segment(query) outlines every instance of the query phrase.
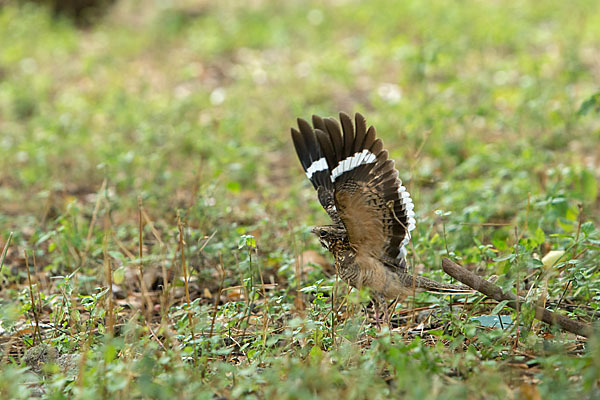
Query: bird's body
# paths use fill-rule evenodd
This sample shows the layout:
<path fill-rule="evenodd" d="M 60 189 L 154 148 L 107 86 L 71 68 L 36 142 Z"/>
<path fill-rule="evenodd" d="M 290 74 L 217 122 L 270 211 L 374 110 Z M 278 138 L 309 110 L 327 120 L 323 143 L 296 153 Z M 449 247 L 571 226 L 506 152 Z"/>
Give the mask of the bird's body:
<path fill-rule="evenodd" d="M 440 283 L 424 277 L 408 274 L 406 263 L 406 247 L 416 223 L 412 199 L 399 179 L 392 160 L 388 159 L 381 140 L 376 138 L 375 128 L 371 127 L 367 130 L 365 119 L 356 113 L 354 125 L 347 114 L 340 113 L 341 126 L 335 119 L 313 116 L 313 128 L 304 120 L 298 119 L 299 130 L 292 128 L 292 136 L 297 153 L 307 176 L 317 190 L 319 201 L 332 219 L 333 224 L 313 228 L 312 232 L 318 236 L 322 245 L 331 252 L 335 259 L 336 270 L 339 276 L 355 288 L 369 287 L 378 298 L 401 299 L 416 291 L 463 294 L 472 292 L 471 288 Z"/>
<path fill-rule="evenodd" d="M 427 291 L 436 293 L 455 294 L 465 294 L 472 293 L 472 289 L 466 287 L 442 283 L 420 276 L 408 274 L 405 259 L 394 259 L 382 257 L 375 257 L 368 255 L 358 255 L 351 247 L 345 230 L 335 225 L 327 225 L 313 228 L 312 232 L 318 236 L 322 245 L 331 252 L 335 259 L 336 271 L 339 277 L 355 288 L 367 287 L 374 290 L 375 294 L 387 299 L 401 299 L 407 297 L 415 291 Z"/>

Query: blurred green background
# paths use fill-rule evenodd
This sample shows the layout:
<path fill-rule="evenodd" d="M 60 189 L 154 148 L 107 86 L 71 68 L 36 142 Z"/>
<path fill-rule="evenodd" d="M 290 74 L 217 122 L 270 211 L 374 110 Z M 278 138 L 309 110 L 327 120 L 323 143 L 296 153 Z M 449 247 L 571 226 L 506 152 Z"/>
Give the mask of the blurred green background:
<path fill-rule="evenodd" d="M 420 223 L 414 239 L 429 244 L 437 209 L 454 213 L 455 221 L 474 225 L 450 225 L 457 251 L 473 244 L 473 236 L 487 242 L 494 233 L 502 242 L 514 228 L 483 229 L 480 223 L 518 223 L 523 230 L 528 217 L 548 233 L 576 230 L 577 203 L 585 204 L 585 215 L 598 217 L 597 184 L 600 149 L 600 125 L 598 116 L 600 9 L 596 1 L 440 2 L 296 2 L 121 1 L 106 7 L 94 22 L 81 25 L 66 15 L 29 3 L 2 6 L 0 17 L 0 128 L 3 133 L 0 160 L 0 230 L 3 237 L 12 230 L 20 241 L 36 243 L 58 217 L 73 212 L 88 214 L 81 226 L 87 226 L 104 178 L 115 224 L 131 225 L 140 195 L 153 218 L 172 226 L 177 208 L 192 214 L 190 222 L 206 236 L 216 229 L 222 239 L 235 227 L 264 236 L 271 251 L 291 244 L 269 241 L 282 231 L 326 220 L 304 178 L 288 137 L 295 118 L 361 111 L 378 130 L 416 202 Z M 555 207 L 546 219 L 547 203 Z M 560 223 L 570 215 L 570 228 Z M 78 259 L 63 262 L 81 264 Z"/>
<path fill-rule="evenodd" d="M 196 186 L 213 184 L 228 191 L 217 207 L 224 210 L 248 190 L 266 207 L 273 196 L 285 199 L 298 196 L 301 178 L 287 132 L 297 116 L 336 115 L 338 111 L 363 112 L 380 133 L 417 198 L 430 188 L 438 189 L 432 201 L 464 207 L 474 199 L 494 199 L 483 219 L 494 213 L 515 213 L 524 203 L 528 193 L 544 193 L 552 181 L 563 181 L 564 166 L 577 170 L 598 168 L 598 112 L 581 118 L 576 114 L 581 104 L 598 90 L 600 17 L 596 1 L 490 2 L 328 2 L 121 2 L 105 11 L 109 14 L 94 25 L 78 30 L 67 18 L 52 18 L 49 12 L 32 4 L 2 7 L 0 27 L 1 52 L 2 208 L 16 214 L 34 214 L 54 194 L 70 193 L 76 196 L 97 191 L 104 177 L 125 203 L 141 193 L 159 207 L 172 208 Z"/>
<path fill-rule="evenodd" d="M 115 269 L 137 266 L 139 196 L 147 213 L 144 245 L 148 269 L 164 266 L 177 276 L 177 211 L 186 226 L 186 249 L 194 283 L 191 296 L 210 303 L 202 294 L 219 288 L 218 264 L 226 271 L 225 285 L 240 285 L 240 273 L 250 268 L 242 250 L 256 243 L 266 280 L 279 285 L 271 297 L 291 306 L 294 288 L 331 278 L 319 267 L 300 276 L 294 271 L 299 255 L 320 248 L 307 231 L 310 225 L 328 220 L 300 167 L 288 134 L 297 117 L 360 112 L 376 127 L 416 204 L 417 222 L 409 258 L 417 270 L 443 280 L 439 259 L 448 254 L 485 275 L 498 272 L 507 288 L 524 276 L 541 276 L 544 267 L 537 260 L 550 250 L 567 251 L 561 263 L 551 275 L 550 296 L 558 299 L 567 285 L 574 302 L 597 310 L 600 306 L 598 283 L 600 144 L 600 4 L 597 0 L 485 1 L 268 1 L 180 1 L 120 0 L 83 12 L 52 8 L 52 2 L 19 2 L 0 4 L 0 244 L 14 231 L 2 274 L 4 302 L 27 301 L 20 293 L 26 280 L 24 250 L 35 252 L 41 276 L 80 274 L 75 291 L 85 296 L 104 284 L 105 241 Z M 552 396 L 552 379 L 545 377 L 542 392 Z M 59 290 L 48 280 L 47 296 Z"/>

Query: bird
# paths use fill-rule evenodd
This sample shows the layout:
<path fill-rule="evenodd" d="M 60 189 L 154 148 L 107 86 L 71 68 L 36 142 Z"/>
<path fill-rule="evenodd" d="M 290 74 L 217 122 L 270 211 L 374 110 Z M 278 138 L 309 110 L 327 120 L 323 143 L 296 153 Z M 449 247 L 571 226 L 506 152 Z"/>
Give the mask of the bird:
<path fill-rule="evenodd" d="M 333 255 L 337 274 L 352 287 L 359 289 L 366 287 L 378 302 L 389 300 L 401 300 L 416 292 L 424 291 L 442 294 L 470 294 L 475 292 L 469 287 L 438 282 L 429 278 L 412 274 L 408 270 L 406 249 L 416 225 L 414 204 L 407 189 L 399 178 L 394 161 L 389 159 L 387 151 L 373 126 L 368 127 L 365 119 L 360 113 L 356 113 L 354 119 L 342 112 L 338 120 L 312 115 L 312 124 L 301 118 L 296 119 L 298 128 L 291 127 L 291 137 L 298 157 L 307 177 L 315 188 L 319 202 L 332 220 L 331 224 L 312 228 L 311 232 L 318 237 L 319 243 Z"/>

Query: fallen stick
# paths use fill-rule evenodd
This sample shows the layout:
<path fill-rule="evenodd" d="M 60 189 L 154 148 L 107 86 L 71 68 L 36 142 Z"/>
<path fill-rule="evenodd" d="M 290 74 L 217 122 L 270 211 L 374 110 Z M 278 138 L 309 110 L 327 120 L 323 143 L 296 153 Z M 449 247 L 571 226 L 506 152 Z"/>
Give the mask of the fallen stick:
<path fill-rule="evenodd" d="M 491 282 L 487 281 L 449 259 L 445 258 L 442 261 L 442 269 L 449 275 L 466 285 L 497 301 L 508 301 L 507 305 L 516 310 L 521 300 L 518 303 L 516 295 L 510 292 L 503 292 L 501 288 Z M 593 331 L 592 326 L 569 318 L 538 306 L 535 306 L 535 318 L 551 325 L 557 325 L 569 332 L 582 336 L 588 337 L 592 335 Z"/>

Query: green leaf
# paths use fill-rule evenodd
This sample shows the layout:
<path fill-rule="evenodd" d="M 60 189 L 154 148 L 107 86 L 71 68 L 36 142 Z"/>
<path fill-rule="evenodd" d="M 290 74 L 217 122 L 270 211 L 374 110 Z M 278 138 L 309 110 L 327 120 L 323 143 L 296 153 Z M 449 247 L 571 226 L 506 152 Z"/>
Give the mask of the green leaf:
<path fill-rule="evenodd" d="M 541 260 L 540 260 L 536 258 L 531 258 L 526 261 L 527 266 L 534 269 L 536 268 L 543 267 L 544 265 Z"/>
<path fill-rule="evenodd" d="M 509 260 L 509 261 L 513 261 L 516 257 L 516 255 L 514 254 L 506 254 L 508 255 L 501 256 L 493 259 L 493 261 L 498 262 Z"/>
<path fill-rule="evenodd" d="M 113 283 L 117 284 L 118 285 L 122 284 L 125 278 L 125 269 L 124 267 L 120 267 L 113 272 Z"/>
<path fill-rule="evenodd" d="M 123 262 L 127 262 L 128 261 L 124 255 L 120 252 L 112 250 L 109 250 L 108 253 L 112 258 L 119 260 Z"/>
<path fill-rule="evenodd" d="M 581 231 L 587 235 L 591 234 L 594 230 L 594 224 L 592 221 L 588 221 L 584 223 L 583 223 L 581 227 Z"/>
<path fill-rule="evenodd" d="M 226 188 L 231 192 L 235 193 L 239 193 L 241 190 L 241 186 L 239 182 L 234 181 L 230 181 L 226 183 Z"/>
<path fill-rule="evenodd" d="M 41 245 L 43 243 L 47 240 L 55 235 L 55 231 L 51 231 L 43 235 L 37 240 L 36 245 L 37 246 Z"/>
<path fill-rule="evenodd" d="M 248 235 L 244 234 L 243 236 L 242 234 L 238 243 L 238 249 L 242 249 L 242 248 L 246 247 L 250 249 L 256 248 L 256 243 L 255 239 L 253 235 Z"/>
<path fill-rule="evenodd" d="M 545 241 L 545 234 L 543 230 L 539 227 L 536 230 L 534 238 L 535 242 L 539 245 L 544 243 Z"/>
<path fill-rule="evenodd" d="M 577 113 L 580 116 L 586 115 L 592 110 L 600 114 L 600 92 L 594 94 L 584 101 L 580 107 Z"/>
<path fill-rule="evenodd" d="M 300 289 L 300 292 L 305 293 L 307 293 L 312 292 L 317 290 L 317 286 L 313 285 L 311 285 Z"/>
<path fill-rule="evenodd" d="M 111 344 L 109 344 L 105 347 L 104 352 L 104 357 L 105 361 L 107 364 L 111 362 L 115 359 L 117 354 L 117 350 L 115 346 Z"/>
<path fill-rule="evenodd" d="M 506 305 L 509 301 L 507 300 L 503 300 L 495 306 L 491 313 L 494 314 L 498 314 Z"/>

